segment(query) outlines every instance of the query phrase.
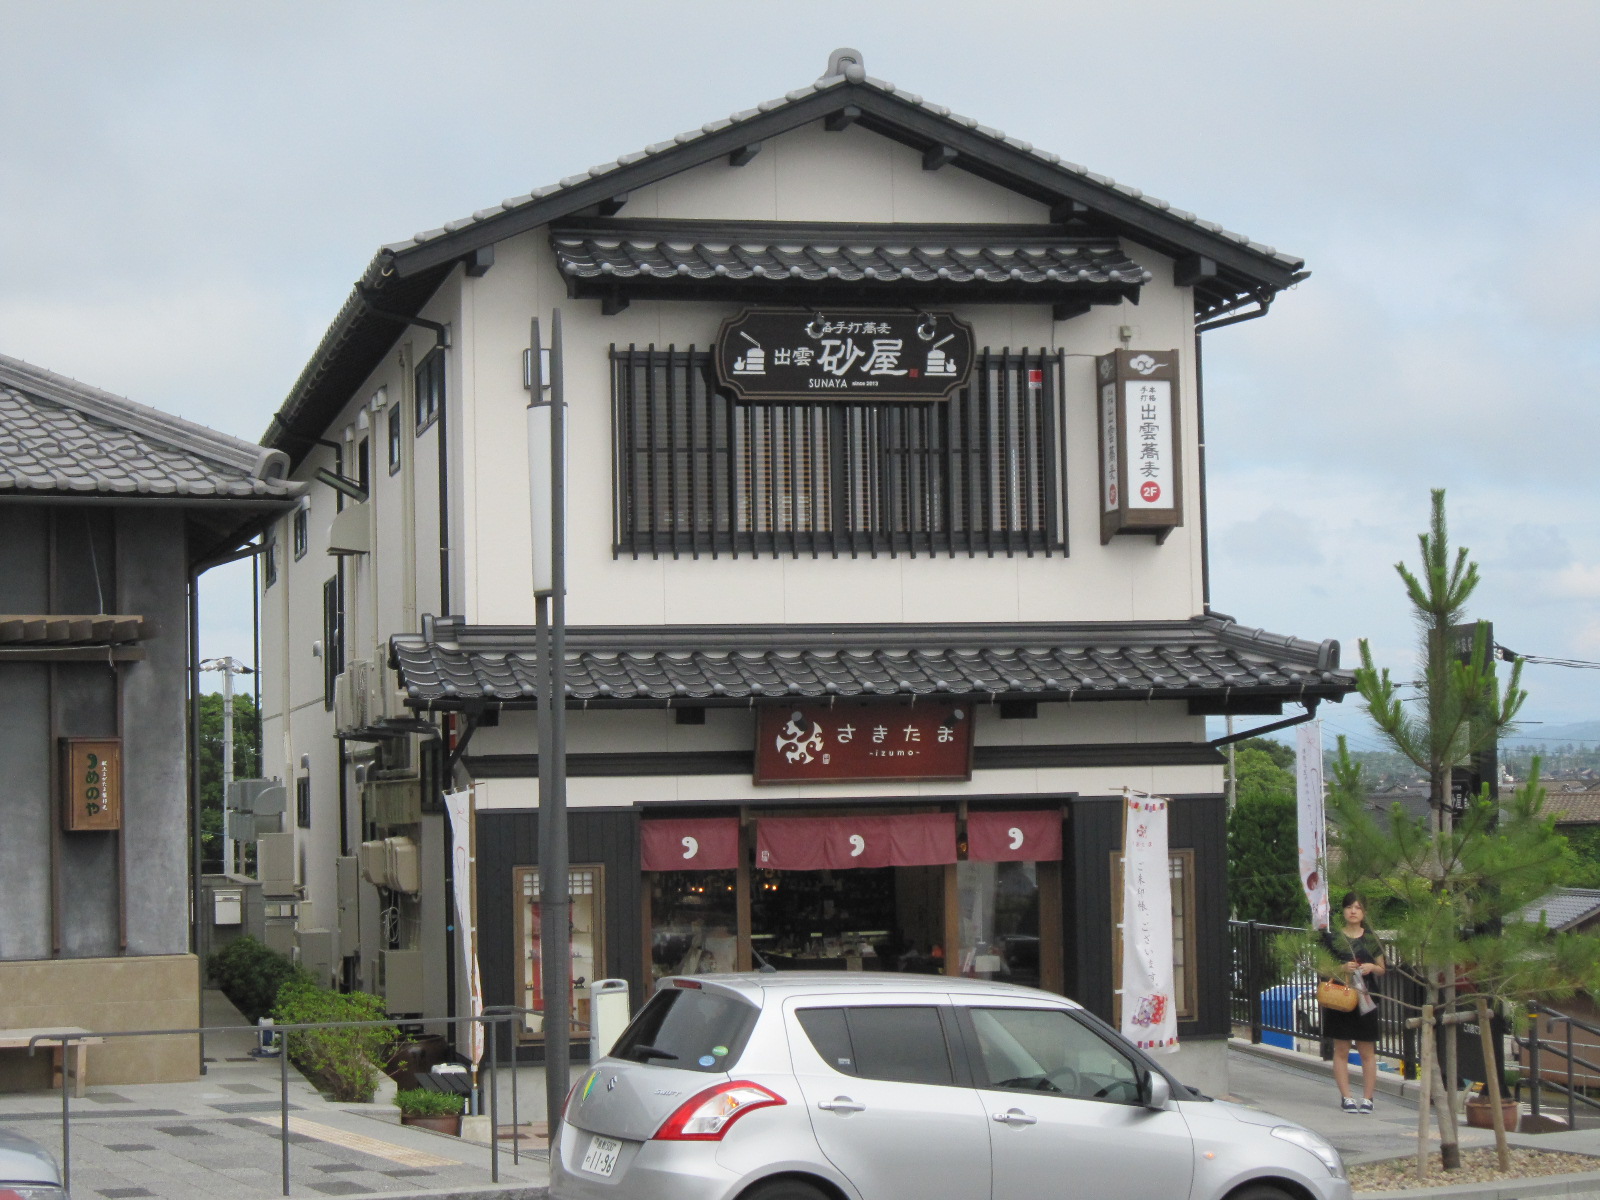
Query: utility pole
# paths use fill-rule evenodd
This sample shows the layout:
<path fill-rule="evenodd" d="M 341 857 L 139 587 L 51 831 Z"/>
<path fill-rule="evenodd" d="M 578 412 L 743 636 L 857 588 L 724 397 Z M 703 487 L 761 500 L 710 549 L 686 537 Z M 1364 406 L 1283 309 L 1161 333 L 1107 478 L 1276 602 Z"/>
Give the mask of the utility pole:
<path fill-rule="evenodd" d="M 205 660 L 201 665 L 201 671 L 220 671 L 223 676 L 223 698 L 222 797 L 223 819 L 222 842 L 222 874 L 233 874 L 235 870 L 235 841 L 228 835 L 226 812 L 228 792 L 234 779 L 233 694 L 234 675 L 251 675 L 256 673 L 250 667 L 229 656 Z M 198 840 L 202 834 L 197 829 L 194 834 Z"/>
<path fill-rule="evenodd" d="M 1235 751 L 1236 743 L 1230 739 L 1227 744 L 1228 779 L 1227 790 L 1227 810 L 1230 815 L 1236 806 L 1237 796 L 1237 782 L 1235 762 Z M 1227 735 L 1231 739 L 1235 731 L 1235 717 L 1229 714 L 1226 718 Z"/>

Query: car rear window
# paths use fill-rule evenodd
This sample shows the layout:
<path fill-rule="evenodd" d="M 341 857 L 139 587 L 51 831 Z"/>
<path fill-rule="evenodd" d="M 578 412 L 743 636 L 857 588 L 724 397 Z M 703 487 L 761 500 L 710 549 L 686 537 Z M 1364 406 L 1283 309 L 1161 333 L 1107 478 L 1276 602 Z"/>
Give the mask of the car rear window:
<path fill-rule="evenodd" d="M 729 1071 L 739 1058 L 759 1013 L 754 1006 L 725 994 L 706 990 L 673 987 L 659 991 L 649 1000 L 612 1049 L 610 1055 L 631 1061 L 710 1073 Z"/>
<path fill-rule="evenodd" d="M 889 1081 L 948 1085 L 954 1083 L 949 1053 L 937 1008 L 930 1006 L 864 1006 L 845 1008 L 811 1008 L 798 1010 L 796 1017 L 822 1059 L 841 1073 Z"/>

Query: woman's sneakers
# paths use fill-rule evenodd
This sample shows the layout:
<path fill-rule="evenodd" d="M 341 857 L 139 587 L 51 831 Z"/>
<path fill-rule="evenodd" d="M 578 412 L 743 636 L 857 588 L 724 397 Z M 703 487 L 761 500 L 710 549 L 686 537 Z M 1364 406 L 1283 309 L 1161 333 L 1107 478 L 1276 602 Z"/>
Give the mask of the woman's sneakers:
<path fill-rule="evenodd" d="M 1373 1099 L 1365 1098 L 1360 1101 L 1359 1110 L 1361 1114 L 1369 1115 L 1373 1113 L 1374 1109 Z"/>
<path fill-rule="evenodd" d="M 1360 1111 L 1357 1101 L 1349 1096 L 1346 1096 L 1341 1099 L 1341 1109 L 1346 1112 L 1355 1113 Z"/>

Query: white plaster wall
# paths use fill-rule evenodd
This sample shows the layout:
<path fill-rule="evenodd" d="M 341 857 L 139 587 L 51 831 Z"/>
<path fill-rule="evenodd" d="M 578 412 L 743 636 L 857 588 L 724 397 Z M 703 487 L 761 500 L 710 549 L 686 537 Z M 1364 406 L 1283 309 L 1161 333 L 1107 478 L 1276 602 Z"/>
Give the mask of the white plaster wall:
<path fill-rule="evenodd" d="M 1183 619 L 1202 610 L 1190 293 L 1171 284 L 1171 260 L 1139 246 L 1126 247 L 1153 274 L 1139 305 L 1103 306 L 1065 323 L 1052 322 L 1048 305 L 969 305 L 955 310 L 973 325 L 980 346 L 1066 351 L 1066 485 L 1070 554 L 985 558 L 612 558 L 611 345 L 707 346 L 735 304 L 636 302 L 618 316 L 602 317 L 598 300 L 568 300 L 543 229 L 500 242 L 489 274 L 462 282 L 461 372 L 472 390 L 461 430 L 465 579 L 459 608 L 472 622 L 531 624 L 522 353 L 534 315 L 548 328 L 551 308 L 562 309 L 569 427 L 568 619 L 572 624 L 758 623 Z M 819 125 L 775 139 L 744 169 L 713 162 L 632 195 L 621 215 L 740 219 L 1045 221 L 1043 208 L 954 168 L 925 173 L 915 152 L 859 129 L 827 135 Z M 1102 548 L 1099 539 L 1097 446 L 1091 357 L 1118 347 L 1122 326 L 1130 326 L 1135 348 L 1181 350 L 1180 413 L 1188 523 L 1159 547 L 1151 537 L 1120 537 Z"/>

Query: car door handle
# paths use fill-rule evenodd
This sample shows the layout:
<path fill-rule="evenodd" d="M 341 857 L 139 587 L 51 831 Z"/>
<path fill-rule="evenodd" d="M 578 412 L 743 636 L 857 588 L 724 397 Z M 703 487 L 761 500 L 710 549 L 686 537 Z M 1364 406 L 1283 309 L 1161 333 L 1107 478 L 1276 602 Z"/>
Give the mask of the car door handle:
<path fill-rule="evenodd" d="M 839 1096 L 830 1101 L 818 1102 L 817 1107 L 822 1110 L 847 1113 L 864 1111 L 865 1105 L 859 1103 L 846 1096 Z"/>
<path fill-rule="evenodd" d="M 1023 1126 L 1037 1124 L 1037 1118 L 1023 1112 L 1019 1109 L 1014 1108 L 1004 1112 L 993 1113 L 993 1120 L 997 1122 L 1015 1126 Z"/>

